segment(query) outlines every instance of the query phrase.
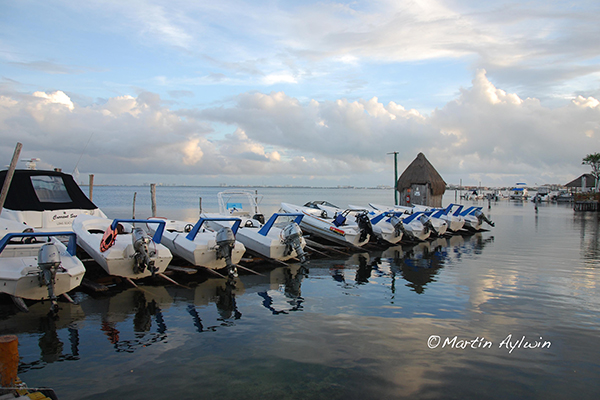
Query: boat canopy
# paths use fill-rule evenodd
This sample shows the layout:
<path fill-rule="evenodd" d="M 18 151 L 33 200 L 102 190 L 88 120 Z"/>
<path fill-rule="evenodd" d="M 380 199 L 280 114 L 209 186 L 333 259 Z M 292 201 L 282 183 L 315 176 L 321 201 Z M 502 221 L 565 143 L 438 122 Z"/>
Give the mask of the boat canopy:
<path fill-rule="evenodd" d="M 85 194 L 77 184 L 71 175 L 56 171 L 30 170 L 15 170 L 5 202 L 4 208 L 17 211 L 37 211 L 71 209 L 88 209 L 90 210 L 98 208 Z M 7 171 L 0 171 L 0 186 L 1 188 L 6 177 Z"/>

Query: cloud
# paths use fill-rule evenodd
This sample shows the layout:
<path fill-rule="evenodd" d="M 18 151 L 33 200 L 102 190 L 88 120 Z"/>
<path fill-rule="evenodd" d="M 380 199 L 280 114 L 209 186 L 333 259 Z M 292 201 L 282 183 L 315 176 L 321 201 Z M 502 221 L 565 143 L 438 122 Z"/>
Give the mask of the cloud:
<path fill-rule="evenodd" d="M 82 73 L 86 70 L 91 70 L 90 68 L 72 67 L 64 65 L 59 64 L 52 61 L 32 61 L 28 62 L 9 62 L 8 64 L 18 67 L 31 70 L 38 71 L 50 74 L 77 74 Z"/>
<path fill-rule="evenodd" d="M 546 108 L 538 99 L 521 97 L 498 88 L 490 82 L 484 70 L 479 70 L 470 87 L 461 89 L 460 94 L 444 106 L 427 115 L 393 102 L 382 103 L 375 97 L 369 99 L 302 102 L 281 92 L 240 94 L 227 106 L 172 111 L 155 93 L 144 92 L 136 96 L 112 97 L 102 104 L 77 105 L 63 92 L 36 92 L 33 96 L 6 94 L 0 96 L 0 137 L 5 145 L 0 153 L 6 160 L 10 158 L 14 138 L 19 137 L 30 157 L 40 157 L 45 162 L 69 170 L 81 156 L 80 171 L 109 174 L 185 175 L 197 180 L 200 176 L 243 177 L 247 179 L 298 181 L 299 177 L 320 177 L 345 184 L 380 184 L 388 182 L 391 158 L 389 152 L 398 150 L 400 171 L 423 151 L 448 182 L 458 182 L 459 178 L 480 180 L 488 184 L 507 185 L 522 180 L 540 183 L 564 183 L 585 171 L 580 159 L 600 146 L 600 103 L 597 98 L 580 96 L 558 108 Z"/>

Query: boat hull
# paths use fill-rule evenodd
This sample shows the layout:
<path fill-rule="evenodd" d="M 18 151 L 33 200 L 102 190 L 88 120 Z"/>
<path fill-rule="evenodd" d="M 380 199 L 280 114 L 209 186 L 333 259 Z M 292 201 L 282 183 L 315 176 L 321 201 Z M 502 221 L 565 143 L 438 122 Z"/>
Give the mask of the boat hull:
<path fill-rule="evenodd" d="M 215 237 L 215 231 L 208 229 L 204 229 L 198 232 L 193 241 L 188 239 L 185 227 L 191 225 L 187 222 L 172 220 L 166 220 L 166 228 L 161 243 L 165 246 L 175 255 L 182 258 L 196 266 L 202 267 L 214 270 L 222 269 L 227 267 L 225 258 L 218 258 L 217 249 L 217 243 Z M 246 250 L 245 245 L 236 240 L 231 255 L 232 264 L 236 264 L 240 262 Z M 149 225 L 149 230 L 154 233 L 153 227 Z"/>
<path fill-rule="evenodd" d="M 130 232 L 117 235 L 114 244 L 107 250 L 103 252 L 100 251 L 100 245 L 104 231 L 111 225 L 112 220 L 103 218 L 98 218 L 87 215 L 79 215 L 73 223 L 73 229 L 77 235 L 78 245 L 104 269 L 109 275 L 118 276 L 131 279 L 140 279 L 151 276 L 152 272 L 147 269 L 141 272 L 134 271 L 135 261 L 135 251 L 132 238 L 131 227 L 126 228 Z M 163 245 L 153 242 L 149 245 L 150 251 L 150 258 L 154 263 L 157 273 L 163 273 L 172 259 L 172 255 L 169 249 Z"/>
<path fill-rule="evenodd" d="M 336 227 L 333 223 L 333 218 L 325 218 L 319 217 L 322 210 L 312 209 L 307 207 L 299 206 L 287 203 L 281 203 L 282 209 L 286 212 L 299 212 L 305 214 L 300 225 L 302 230 L 318 237 L 347 246 L 361 247 L 369 241 L 370 235 L 367 234 L 363 240 L 361 240 L 361 233 L 356 225 Z"/>
<path fill-rule="evenodd" d="M 282 238 L 282 231 L 281 227 L 273 226 L 265 236 L 258 232 L 263 226 L 259 221 L 243 216 L 236 216 L 242 219 L 240 227 L 237 231 L 236 235 L 236 241 L 242 243 L 245 249 L 257 255 L 276 260 L 285 261 L 298 257 L 295 250 L 288 251 L 288 247 L 284 242 Z M 208 221 L 207 224 L 211 229 L 216 230 L 226 227 L 231 227 L 232 223 L 225 221 Z M 208 218 L 212 218 L 223 217 L 223 215 L 215 214 L 202 214 Z M 300 236 L 300 244 L 303 249 L 306 244 L 305 239 Z"/>
<path fill-rule="evenodd" d="M 38 254 L 40 247 L 45 243 L 40 242 L 31 244 L 24 244 L 8 245 L 0 255 L 0 292 L 25 299 L 34 300 L 45 300 L 50 298 L 47 286 L 41 284 L 39 277 L 41 270 L 38 265 Z M 56 297 L 68 292 L 80 285 L 85 273 L 85 268 L 81 261 L 68 253 L 65 246 L 57 240 L 52 241 L 59 248 L 61 263 L 56 275 L 53 291 Z"/>

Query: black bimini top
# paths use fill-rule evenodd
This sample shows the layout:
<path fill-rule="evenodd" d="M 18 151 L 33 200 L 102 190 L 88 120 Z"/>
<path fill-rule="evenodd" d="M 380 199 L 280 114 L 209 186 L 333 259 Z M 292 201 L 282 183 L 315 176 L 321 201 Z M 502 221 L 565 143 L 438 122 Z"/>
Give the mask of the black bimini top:
<path fill-rule="evenodd" d="M 17 211 L 36 211 L 70 209 L 87 209 L 89 210 L 97 208 L 88 198 L 77 184 L 71 175 L 55 171 L 31 170 L 15 170 L 5 203 L 4 208 Z M 7 171 L 0 171 L 0 189 L 6 177 Z"/>

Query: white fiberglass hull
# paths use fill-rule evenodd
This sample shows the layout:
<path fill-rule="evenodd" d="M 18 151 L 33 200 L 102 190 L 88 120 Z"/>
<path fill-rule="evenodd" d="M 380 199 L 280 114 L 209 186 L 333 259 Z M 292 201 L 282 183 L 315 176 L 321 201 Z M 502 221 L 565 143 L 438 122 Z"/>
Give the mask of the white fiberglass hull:
<path fill-rule="evenodd" d="M 371 222 L 374 236 L 380 241 L 382 241 L 392 245 L 394 245 L 400 242 L 403 236 L 402 231 L 395 229 L 393 225 L 390 222 L 390 218 L 384 218 L 374 223 L 372 219 L 381 213 L 376 211 L 369 207 L 362 207 L 354 205 L 349 204 L 350 209 L 363 210 L 366 212 Z"/>
<path fill-rule="evenodd" d="M 361 233 L 357 225 L 342 225 L 338 227 L 333 224 L 333 218 L 323 218 L 321 215 L 321 210 L 285 203 L 281 203 L 282 209 L 286 212 L 296 213 L 297 212 L 304 214 L 300 227 L 305 231 L 316 236 L 338 243 L 345 245 L 360 247 L 366 244 L 370 240 L 370 235 L 364 235 L 361 241 Z"/>
<path fill-rule="evenodd" d="M 7 209 L 2 209 L 1 218 L 30 226 L 37 232 L 71 231 L 73 222 L 78 215 L 89 215 L 101 218 L 106 218 L 106 215 L 99 209 L 88 210 L 86 209 L 67 209 L 55 210 L 33 211 L 18 211 Z"/>
<path fill-rule="evenodd" d="M 217 250 L 216 231 L 209 229 L 201 229 L 192 241 L 187 238 L 186 226 L 193 225 L 187 222 L 172 220 L 166 220 L 166 228 L 161 241 L 172 253 L 186 260 L 196 266 L 202 267 L 214 270 L 222 269 L 227 267 L 225 258 L 219 258 Z M 231 260 L 233 264 L 239 263 L 243 256 L 246 250 L 245 246 L 240 242 L 236 240 L 231 255 Z M 148 227 L 153 234 L 155 231 L 154 226 L 150 225 Z"/>
<path fill-rule="evenodd" d="M 0 255 L 0 292 L 25 299 L 36 300 L 42 300 L 49 299 L 49 294 L 47 286 L 40 284 L 39 274 L 41 270 L 38 266 L 38 252 L 43 243 L 9 245 Z M 52 241 L 60 250 L 61 264 L 56 274 L 53 291 L 56 296 L 69 292 L 79 286 L 85 273 L 85 268 L 80 260 L 68 254 L 64 245 L 57 240 Z"/>
<path fill-rule="evenodd" d="M 404 214 L 399 215 L 404 224 L 405 235 L 404 237 L 406 240 L 421 241 L 427 240 L 431 234 L 431 230 L 422 223 L 419 218 L 411 218 L 409 223 L 404 221 L 412 216 L 407 212 L 413 212 L 412 208 L 399 206 L 393 206 L 393 207 L 369 203 L 370 206 L 375 209 L 381 211 L 394 211 L 403 212 Z"/>
<path fill-rule="evenodd" d="M 258 221 L 246 216 L 239 215 L 235 217 L 241 218 L 242 222 L 236 234 L 236 241 L 241 242 L 246 249 L 255 254 L 271 259 L 283 261 L 299 257 L 295 250 L 289 248 L 283 240 L 282 228 L 278 226 L 273 226 L 265 236 L 259 232 L 264 225 Z M 231 227 L 232 223 L 228 221 L 208 221 L 208 226 L 215 230 L 225 227 Z M 204 217 L 211 218 L 215 218 L 224 217 L 224 215 L 216 214 L 203 214 Z M 305 238 L 300 237 L 300 243 L 303 250 L 306 245 Z"/>
<path fill-rule="evenodd" d="M 135 261 L 135 250 L 133 244 L 131 229 L 131 225 L 126 225 L 126 233 L 117 235 L 114 244 L 107 250 L 103 252 L 100 249 L 100 245 L 104 232 L 111 224 L 112 220 L 104 218 L 100 218 L 87 215 L 79 215 L 73 223 L 73 229 L 77 235 L 78 245 L 90 255 L 109 275 L 118 276 L 131 279 L 139 279 L 151 276 L 152 272 L 146 269 L 142 272 L 138 272 L 134 271 Z M 151 242 L 149 246 L 151 261 L 154 261 L 154 265 L 156 269 L 156 273 L 163 273 L 172 259 L 172 255 L 169 249 L 163 245 Z"/>
<path fill-rule="evenodd" d="M 31 231 L 30 227 L 13 221 L 1 221 L 0 226 L 0 235 L 3 240 L 7 240 L 6 246 L 0 250 L 0 292 L 24 299 L 38 300 L 50 299 L 48 288 L 40 277 L 41 269 L 37 262 L 40 250 L 48 241 L 48 236 L 42 236 L 38 238 L 28 237 L 16 237 L 10 239 L 6 236 L 24 234 L 25 230 Z M 49 241 L 56 247 L 60 261 L 52 287 L 53 295 L 58 296 L 68 292 L 79 286 L 85 273 L 85 268 L 81 261 L 75 256 L 75 246 L 74 241 L 71 253 L 59 239 L 53 236 Z"/>

